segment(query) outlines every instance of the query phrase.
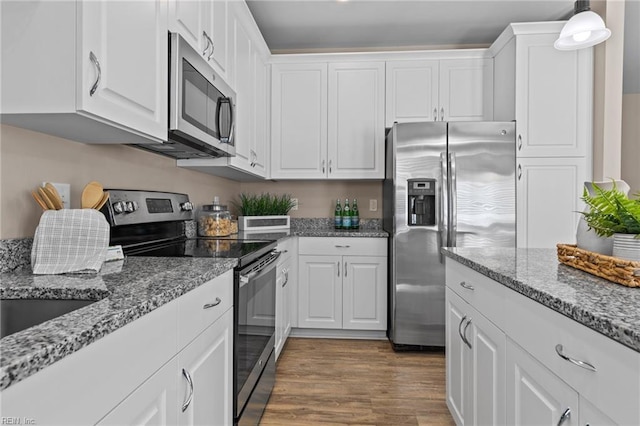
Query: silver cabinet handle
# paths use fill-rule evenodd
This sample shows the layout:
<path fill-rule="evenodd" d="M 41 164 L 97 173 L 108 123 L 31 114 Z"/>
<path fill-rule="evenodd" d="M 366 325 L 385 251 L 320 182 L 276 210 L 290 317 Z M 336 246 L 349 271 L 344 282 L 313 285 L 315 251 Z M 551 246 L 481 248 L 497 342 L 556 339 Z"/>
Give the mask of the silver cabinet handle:
<path fill-rule="evenodd" d="M 101 78 L 101 67 L 99 62 L 95 54 L 91 51 L 90 54 L 90 60 L 95 66 L 97 70 L 97 77 L 95 81 L 90 90 L 90 96 L 93 96 L 97 89 L 99 85 Z"/>
<path fill-rule="evenodd" d="M 461 320 L 459 324 L 458 329 L 459 335 L 462 341 L 466 343 L 466 341 L 462 333 L 462 326 L 465 321 L 466 321 L 467 317 L 465 314 Z"/>
<path fill-rule="evenodd" d="M 444 109 L 442 106 L 441 111 L 441 121 L 444 121 Z"/>
<path fill-rule="evenodd" d="M 182 412 L 186 411 L 186 410 L 192 401 L 193 397 L 194 388 L 192 379 L 189 373 L 186 369 L 182 368 L 182 373 L 187 382 L 189 386 L 189 392 L 185 402 L 183 403 L 182 408 Z"/>
<path fill-rule="evenodd" d="M 208 34 L 204 31 L 203 30 L 203 34 L 206 39 L 208 44 L 211 48 L 210 52 L 207 57 L 207 61 L 209 61 L 211 58 L 214 52 L 214 45 L 212 40 Z M 203 55 L 204 57 L 204 53 L 203 51 Z"/>
<path fill-rule="evenodd" d="M 472 349 L 472 346 L 470 342 L 466 337 L 466 333 L 467 329 L 471 324 L 473 319 L 469 318 L 465 326 L 462 331 L 462 336 L 465 343 L 468 347 L 470 349 Z"/>
<path fill-rule="evenodd" d="M 257 155 L 254 150 L 250 150 L 250 165 L 251 167 L 255 167 L 257 159 Z"/>
<path fill-rule="evenodd" d="M 339 278 L 340 274 L 340 262 L 337 262 L 337 275 Z"/>
<path fill-rule="evenodd" d="M 289 271 L 290 270 L 286 269 L 283 271 L 285 275 L 285 280 L 283 284 L 282 285 L 283 289 L 287 284 L 289 279 Z"/>
<path fill-rule="evenodd" d="M 521 164 L 518 164 L 518 180 L 521 180 L 522 176 L 522 169 Z"/>
<path fill-rule="evenodd" d="M 472 286 L 473 285 L 468 284 L 464 281 L 462 281 L 458 284 L 464 288 L 472 291 L 476 289 Z"/>
<path fill-rule="evenodd" d="M 591 364 L 585 361 L 577 360 L 572 358 L 568 356 L 563 353 L 563 345 L 558 343 L 555 347 L 556 353 L 563 359 L 587 370 L 595 372 L 597 371 L 595 367 Z"/>
<path fill-rule="evenodd" d="M 322 163 L 322 172 L 324 175 L 325 171 L 325 161 L 323 158 Z"/>
<path fill-rule="evenodd" d="M 328 163 L 329 171 L 329 173 L 332 173 L 332 160 L 330 159 Z"/>
<path fill-rule="evenodd" d="M 520 133 L 518 136 L 518 150 L 520 151 L 522 148 L 522 136 Z"/>
<path fill-rule="evenodd" d="M 433 121 L 437 121 L 437 108 L 434 108 L 433 113 Z"/>
<path fill-rule="evenodd" d="M 208 309 L 216 306 L 220 304 L 221 303 L 221 299 L 218 297 L 217 296 L 215 302 L 211 303 L 206 303 L 208 304 L 203 305 L 203 309 Z"/>
<path fill-rule="evenodd" d="M 337 248 L 350 248 L 350 245 L 333 245 Z"/>
<path fill-rule="evenodd" d="M 557 424 L 557 426 L 561 426 L 566 420 L 570 418 L 571 414 L 571 409 L 569 408 L 567 408 L 563 413 L 560 418 Z"/>
<path fill-rule="evenodd" d="M 345 260 L 344 265 L 344 277 L 347 277 L 348 270 L 347 267 L 347 263 Z"/>

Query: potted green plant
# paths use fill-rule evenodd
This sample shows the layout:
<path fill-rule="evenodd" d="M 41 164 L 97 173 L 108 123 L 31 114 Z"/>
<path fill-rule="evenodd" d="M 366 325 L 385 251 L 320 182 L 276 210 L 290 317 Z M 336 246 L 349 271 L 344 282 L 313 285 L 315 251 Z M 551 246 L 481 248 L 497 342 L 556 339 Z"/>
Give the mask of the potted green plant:
<path fill-rule="evenodd" d="M 236 201 L 232 202 L 239 212 L 238 223 L 239 229 L 244 231 L 267 230 L 289 229 L 290 223 L 289 211 L 296 205 L 290 194 L 274 195 L 268 193 L 256 194 L 249 194 L 241 193 Z"/>
<path fill-rule="evenodd" d="M 593 182 L 591 193 L 585 189 L 582 199 L 588 206 L 588 210 L 582 213 L 588 227 L 601 237 L 613 237 L 613 256 L 634 261 L 640 261 L 640 198 L 631 199 L 613 183 L 610 189 L 604 189 Z M 636 193 L 635 197 L 640 197 L 640 193 Z"/>

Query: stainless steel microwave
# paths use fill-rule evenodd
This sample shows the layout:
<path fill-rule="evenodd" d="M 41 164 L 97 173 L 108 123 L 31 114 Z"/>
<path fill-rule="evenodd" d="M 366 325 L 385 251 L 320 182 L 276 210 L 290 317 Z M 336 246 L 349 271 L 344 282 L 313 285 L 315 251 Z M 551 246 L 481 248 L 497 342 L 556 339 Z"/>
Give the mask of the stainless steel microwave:
<path fill-rule="evenodd" d="M 204 58 L 195 50 L 178 33 L 169 33 L 169 118 L 168 141 L 162 144 L 139 146 L 178 159 L 195 158 L 214 158 L 235 155 L 234 133 L 235 121 L 235 104 L 236 94 L 220 76 L 216 74 Z"/>

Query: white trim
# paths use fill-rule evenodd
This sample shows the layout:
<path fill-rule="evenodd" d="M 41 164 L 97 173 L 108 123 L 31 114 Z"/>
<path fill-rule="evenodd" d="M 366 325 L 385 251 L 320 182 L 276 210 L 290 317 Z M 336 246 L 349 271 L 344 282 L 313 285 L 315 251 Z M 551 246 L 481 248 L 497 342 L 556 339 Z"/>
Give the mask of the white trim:
<path fill-rule="evenodd" d="M 311 338 L 323 338 L 346 339 L 379 340 L 387 340 L 386 331 L 356 330 L 328 329 L 291 328 L 290 337 Z"/>

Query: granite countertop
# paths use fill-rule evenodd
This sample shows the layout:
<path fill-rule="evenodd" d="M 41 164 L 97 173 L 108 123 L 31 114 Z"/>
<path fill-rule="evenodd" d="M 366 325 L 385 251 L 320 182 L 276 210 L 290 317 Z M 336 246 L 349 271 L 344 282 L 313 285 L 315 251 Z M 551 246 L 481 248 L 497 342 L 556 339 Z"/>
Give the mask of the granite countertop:
<path fill-rule="evenodd" d="M 99 274 L 49 275 L 33 275 L 28 268 L 0 274 L 0 299 L 43 298 L 97 300 L 97 302 L 40 324 L 0 339 L 0 390 L 4 389 L 161 306 L 225 272 L 234 268 L 237 263 L 237 259 L 201 258 L 128 257 L 123 261 L 106 263 Z"/>
<path fill-rule="evenodd" d="M 486 249 L 462 248 L 445 248 L 441 251 L 448 257 L 459 262 L 484 275 L 628 347 L 640 353 L 640 288 L 630 288 L 605 280 L 558 262 L 556 249 L 525 249 L 503 248 Z"/>

